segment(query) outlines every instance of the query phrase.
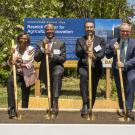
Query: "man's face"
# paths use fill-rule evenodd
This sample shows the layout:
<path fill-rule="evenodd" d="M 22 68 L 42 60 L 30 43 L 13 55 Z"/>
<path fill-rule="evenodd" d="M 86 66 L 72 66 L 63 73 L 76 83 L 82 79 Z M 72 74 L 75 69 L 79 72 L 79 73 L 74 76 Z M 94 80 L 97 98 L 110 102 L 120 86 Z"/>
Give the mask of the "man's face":
<path fill-rule="evenodd" d="M 52 39 L 54 36 L 54 31 L 55 33 L 54 28 L 54 26 L 50 24 L 48 24 L 45 29 L 45 33 L 47 38 L 50 39 Z"/>
<path fill-rule="evenodd" d="M 94 31 L 94 24 L 91 22 L 87 22 L 85 25 L 85 30 L 87 35 L 93 35 Z"/>
<path fill-rule="evenodd" d="M 127 25 L 123 25 L 120 29 L 120 37 L 123 39 L 128 39 L 130 36 L 131 31 L 129 26 Z"/>

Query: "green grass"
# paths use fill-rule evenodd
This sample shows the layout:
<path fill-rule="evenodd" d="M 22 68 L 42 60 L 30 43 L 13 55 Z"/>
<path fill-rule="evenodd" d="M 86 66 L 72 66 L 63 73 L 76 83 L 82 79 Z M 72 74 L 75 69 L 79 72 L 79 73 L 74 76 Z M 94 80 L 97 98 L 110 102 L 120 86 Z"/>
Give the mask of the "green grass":
<path fill-rule="evenodd" d="M 2 88 L 1 86 L 0 91 L 0 108 L 5 107 L 7 107 L 7 95 L 6 88 Z"/>
<path fill-rule="evenodd" d="M 81 99 L 81 97 L 79 87 L 79 80 L 80 82 L 79 78 L 72 77 L 68 78 L 69 77 L 64 77 L 63 80 L 61 95 L 60 99 L 61 98 L 72 99 Z M 97 94 L 97 98 L 100 99 L 105 99 L 105 89 L 106 91 L 105 84 L 105 80 L 103 79 L 101 80 L 100 81 L 98 87 Z M 0 87 L 0 107 L 7 107 L 7 91 L 5 87 Z M 115 87 L 114 82 L 112 82 L 111 93 L 111 98 L 115 100 L 117 96 L 116 97 Z M 41 96 L 43 97 L 47 97 L 47 90 L 46 90 L 42 87 L 45 85 L 41 84 Z M 21 100 L 21 91 L 19 87 L 17 88 L 19 88 L 18 93 L 18 99 Z M 34 96 L 34 85 L 31 89 L 31 95 L 29 96 Z"/>

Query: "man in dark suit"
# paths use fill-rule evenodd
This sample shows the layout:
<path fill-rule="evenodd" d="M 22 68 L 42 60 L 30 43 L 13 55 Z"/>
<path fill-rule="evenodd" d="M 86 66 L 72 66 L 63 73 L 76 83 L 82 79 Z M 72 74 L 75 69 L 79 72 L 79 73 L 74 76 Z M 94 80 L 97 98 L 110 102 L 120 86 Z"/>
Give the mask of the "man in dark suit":
<path fill-rule="evenodd" d="M 94 36 L 95 25 L 94 27 L 94 22 L 86 22 L 85 24 L 85 28 L 86 34 L 84 37 L 77 39 L 76 46 L 76 55 L 79 59 L 78 64 L 78 72 L 80 75 L 80 91 L 82 96 L 83 104 L 81 112 L 81 116 L 84 117 L 85 117 L 88 115 L 89 103 L 88 83 L 88 56 L 91 60 L 92 58 L 92 108 L 93 106 L 95 101 L 96 95 L 97 86 L 100 78 L 102 74 L 102 65 L 101 60 L 104 56 L 105 47 L 105 43 L 103 39 L 95 35 Z M 91 42 L 88 39 L 88 35 L 90 35 L 92 39 L 92 43 L 89 44 L 93 44 L 92 51 L 88 51 L 89 42 Z"/>
<path fill-rule="evenodd" d="M 39 73 L 39 79 L 43 81 L 46 85 L 47 80 L 46 67 L 46 59 L 45 57 L 47 53 L 49 56 L 49 67 L 50 71 L 51 89 L 51 100 L 52 114 L 56 116 L 58 115 L 58 98 L 59 98 L 62 85 L 62 78 L 64 70 L 63 63 L 65 62 L 66 58 L 66 49 L 65 44 L 64 42 L 60 40 L 55 37 L 55 29 L 53 24 L 47 24 L 47 26 L 45 28 L 45 33 L 46 37 L 41 41 L 37 44 L 35 55 L 35 57 L 34 57 L 37 62 L 41 61 Z M 49 49 L 45 49 L 45 46 L 46 42 L 49 46 Z"/>
<path fill-rule="evenodd" d="M 122 108 L 122 113 L 124 114 L 122 98 L 120 83 L 119 73 L 118 71 L 118 67 L 122 68 L 123 81 L 125 90 L 126 106 L 127 112 L 127 116 L 130 120 L 134 120 L 134 117 L 132 112 L 134 99 L 135 81 L 135 39 L 130 38 L 131 28 L 131 26 L 127 23 L 122 23 L 120 26 L 120 37 L 113 39 L 112 40 L 106 50 L 106 57 L 109 58 L 113 57 L 113 61 L 112 65 L 113 73 L 117 89 L 118 96 L 119 102 L 119 106 L 121 110 Z M 117 58 L 116 51 L 118 49 L 120 49 L 120 62 L 117 62 Z M 123 114 L 118 114 L 121 115 Z"/>

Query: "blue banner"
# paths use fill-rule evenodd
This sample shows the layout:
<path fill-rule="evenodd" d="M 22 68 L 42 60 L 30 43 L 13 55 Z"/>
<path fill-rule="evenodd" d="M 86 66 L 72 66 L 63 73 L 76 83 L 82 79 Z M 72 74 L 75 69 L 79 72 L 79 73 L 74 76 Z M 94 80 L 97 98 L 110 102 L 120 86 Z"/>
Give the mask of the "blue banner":
<path fill-rule="evenodd" d="M 85 34 L 84 25 L 85 21 L 89 20 L 93 20 L 91 19 L 78 19 L 70 18 L 72 19 L 56 18 L 25 18 L 24 23 L 24 30 L 30 34 L 31 40 L 31 45 L 35 47 L 38 41 L 43 39 L 45 34 L 44 31 L 44 27 L 49 23 L 50 23 L 54 24 L 55 28 L 56 37 L 64 41 L 66 45 L 67 60 L 77 60 L 77 58 L 75 55 L 75 49 L 76 39 L 81 37 Z M 121 20 L 119 19 L 95 19 L 95 34 L 99 36 L 104 38 L 106 41 L 107 42 L 115 36 L 115 27 L 119 26 L 121 22 Z"/>

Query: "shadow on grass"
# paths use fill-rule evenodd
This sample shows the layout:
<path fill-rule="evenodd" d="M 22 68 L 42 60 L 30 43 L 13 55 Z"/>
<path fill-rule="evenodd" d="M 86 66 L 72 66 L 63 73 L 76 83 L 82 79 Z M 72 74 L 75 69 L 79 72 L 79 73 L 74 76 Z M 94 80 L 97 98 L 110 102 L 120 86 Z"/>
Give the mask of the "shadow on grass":
<path fill-rule="evenodd" d="M 61 96 L 67 97 L 65 96 L 70 97 L 68 96 L 75 97 L 80 97 L 81 96 L 79 91 L 77 90 L 72 89 L 74 90 L 65 89 L 62 89 L 61 94 Z M 47 90 L 45 89 L 41 89 L 41 95 L 44 96 L 46 95 L 47 97 Z"/>
<path fill-rule="evenodd" d="M 75 89 L 62 89 L 61 93 L 61 97 L 63 97 L 67 98 L 65 97 L 70 98 L 68 97 L 72 98 L 76 98 L 81 99 L 81 94 L 79 90 Z M 106 94 L 104 90 L 100 90 L 100 92 L 98 89 L 96 97 L 99 98 L 105 98 L 105 94 Z M 43 96 L 47 96 L 48 94 L 47 95 L 47 90 L 43 88 L 41 90 L 41 95 Z"/>

